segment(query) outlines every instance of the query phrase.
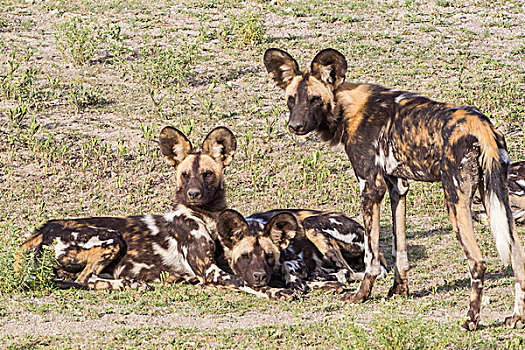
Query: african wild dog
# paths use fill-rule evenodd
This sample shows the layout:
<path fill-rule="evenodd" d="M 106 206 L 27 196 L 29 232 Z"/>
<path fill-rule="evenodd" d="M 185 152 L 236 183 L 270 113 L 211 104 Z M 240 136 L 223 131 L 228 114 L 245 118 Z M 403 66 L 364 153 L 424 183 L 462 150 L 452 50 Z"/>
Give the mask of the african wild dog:
<path fill-rule="evenodd" d="M 250 288 L 247 283 L 238 277 L 226 272 L 217 265 L 216 258 L 222 250 L 216 232 L 216 218 L 226 207 L 223 169 L 231 163 L 236 146 L 236 140 L 231 131 L 224 127 L 214 128 L 203 141 L 201 152 L 195 152 L 185 135 L 175 128 L 165 127 L 159 135 L 160 150 L 168 162 L 176 171 L 175 209 L 167 214 L 123 217 L 97 217 L 48 221 L 31 236 L 22 246 L 22 250 L 40 251 L 43 246 L 52 246 L 57 263 L 56 270 L 59 275 L 74 274 L 77 285 L 100 289 L 119 289 L 123 287 L 140 287 L 145 282 L 158 280 L 163 272 L 169 274 L 168 282 L 183 281 L 204 283 L 242 290 L 261 296 L 287 297 L 289 293 L 267 289 L 263 291 Z"/>
<path fill-rule="evenodd" d="M 414 93 L 394 90 L 376 85 L 344 82 L 347 65 L 345 57 L 335 49 L 325 49 L 317 54 L 308 70 L 301 71 L 296 61 L 287 53 L 278 49 L 268 49 L 264 56 L 264 63 L 271 78 L 283 89 L 290 112 L 288 127 L 294 134 L 305 135 L 312 131 L 318 132 L 323 140 L 334 144 L 343 144 L 360 184 L 362 214 L 365 225 L 365 276 L 358 291 L 347 296 L 348 300 L 363 300 L 369 297 L 375 278 L 380 273 L 379 244 L 380 203 L 386 191 L 390 193 L 393 218 L 393 252 L 395 256 L 395 282 L 388 294 L 408 295 L 407 273 L 409 266 L 406 252 L 405 231 L 407 180 L 442 182 L 447 206 L 452 226 L 468 258 L 471 277 L 471 298 L 468 319 L 462 326 L 473 331 L 477 327 L 486 266 L 474 236 L 470 207 L 473 195 L 478 185 L 490 218 L 490 224 L 501 259 L 506 264 L 511 260 L 515 278 L 515 305 L 513 315 L 504 321 L 507 326 L 516 326 L 518 322 L 525 322 L 525 270 L 523 249 L 516 231 L 509 203 L 506 176 L 509 163 L 504 136 L 494 128 L 487 117 L 475 108 L 437 102 Z"/>
<path fill-rule="evenodd" d="M 355 272 L 351 266 L 363 267 L 364 247 L 363 235 L 364 231 L 363 227 L 353 220 L 340 213 L 298 209 L 279 209 L 254 214 L 246 218 L 232 210 L 227 210 L 218 217 L 217 229 L 220 235 L 231 237 L 232 243 L 223 245 L 235 248 L 226 250 L 234 264 L 234 272 L 247 281 L 253 275 L 263 275 L 266 284 L 273 283 L 284 284 L 289 288 L 304 291 L 310 287 L 344 291 L 346 280 L 361 280 L 364 274 Z M 253 264 L 251 259 L 262 257 L 257 265 Z M 254 245 L 251 241 L 260 242 Z M 244 239 L 246 243 L 239 243 Z M 387 266 L 383 259 L 383 266 Z"/>
<path fill-rule="evenodd" d="M 521 224 L 525 223 L 525 160 L 520 162 L 512 163 L 509 168 L 508 179 L 509 201 L 513 216 L 516 222 L 517 223 Z M 478 212 L 476 218 L 482 221 L 488 221 L 486 213 L 483 211 Z M 478 195 L 474 199 L 475 204 L 481 204 L 481 200 Z"/>

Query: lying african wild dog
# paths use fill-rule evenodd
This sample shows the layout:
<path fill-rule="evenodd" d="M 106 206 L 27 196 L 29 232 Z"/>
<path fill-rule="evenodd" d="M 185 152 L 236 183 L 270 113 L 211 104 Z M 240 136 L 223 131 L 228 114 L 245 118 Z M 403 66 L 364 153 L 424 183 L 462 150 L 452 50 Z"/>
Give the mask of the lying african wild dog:
<path fill-rule="evenodd" d="M 162 271 L 169 273 L 168 282 L 179 281 L 198 282 L 238 289 L 261 296 L 287 297 L 286 293 L 273 289 L 255 290 L 237 276 L 227 273 L 216 264 L 216 257 L 222 249 L 216 233 L 216 218 L 226 207 L 223 169 L 231 163 L 236 146 L 236 140 L 231 131 L 224 127 L 219 127 L 211 131 L 202 143 L 202 152 L 195 152 L 184 134 L 172 127 L 164 127 L 159 136 L 160 150 L 168 162 L 176 171 L 176 196 L 174 210 L 166 214 L 122 217 L 97 217 L 48 221 L 31 236 L 22 246 L 22 250 L 40 251 L 43 246 L 52 246 L 57 263 L 56 270 L 59 275 L 77 275 L 75 282 L 79 285 L 99 289 L 119 289 L 123 287 L 142 287 L 144 282 L 159 280 Z"/>
<path fill-rule="evenodd" d="M 508 178 L 509 202 L 515 222 L 521 224 L 525 223 L 525 161 L 510 164 L 507 180 Z M 482 211 L 475 217 L 481 221 L 488 221 L 486 213 Z M 474 199 L 475 204 L 481 204 L 481 200 L 478 195 Z"/>
<path fill-rule="evenodd" d="M 298 209 L 279 209 L 254 214 L 246 218 L 234 210 L 227 210 L 219 215 L 217 222 L 217 229 L 220 236 L 229 237 L 224 243 L 225 253 L 232 262 L 232 268 L 235 273 L 247 281 L 254 278 L 267 284 L 284 282 L 287 288 L 303 291 L 310 287 L 344 291 L 347 280 L 361 280 L 364 274 L 354 272 L 351 266 L 363 267 L 364 247 L 364 228 L 355 221 L 340 213 Z M 383 261 L 383 272 L 387 262 Z"/>
<path fill-rule="evenodd" d="M 509 164 L 504 136 L 494 128 L 487 117 L 475 108 L 437 102 L 414 93 L 394 90 L 376 85 L 344 82 L 347 65 L 345 57 L 334 49 L 321 50 L 314 58 L 309 69 L 301 72 L 296 61 L 287 53 L 278 49 L 270 49 L 265 52 L 264 63 L 271 78 L 283 89 L 290 112 L 288 127 L 294 134 L 305 135 L 312 131 L 318 132 L 323 140 L 334 144 L 343 144 L 360 184 L 362 213 L 365 225 L 365 276 L 357 293 L 348 295 L 349 300 L 363 300 L 369 297 L 376 276 L 380 274 L 379 243 L 380 203 L 387 190 L 390 194 L 393 219 L 393 252 L 395 256 L 395 282 L 388 294 L 408 295 L 407 273 L 409 266 L 406 252 L 405 221 L 405 205 L 409 179 L 432 182 L 441 181 L 452 226 L 467 256 L 471 278 L 471 302 L 464 328 L 474 330 L 478 323 L 486 265 L 475 239 L 470 207 L 475 190 L 479 187 L 483 201 L 490 218 L 490 224 L 501 259 L 506 264 L 511 261 L 515 277 L 515 305 L 513 315 L 505 319 L 505 325 L 512 326 L 525 322 L 525 270 L 523 249 L 516 231 L 509 203 L 506 176 Z"/>

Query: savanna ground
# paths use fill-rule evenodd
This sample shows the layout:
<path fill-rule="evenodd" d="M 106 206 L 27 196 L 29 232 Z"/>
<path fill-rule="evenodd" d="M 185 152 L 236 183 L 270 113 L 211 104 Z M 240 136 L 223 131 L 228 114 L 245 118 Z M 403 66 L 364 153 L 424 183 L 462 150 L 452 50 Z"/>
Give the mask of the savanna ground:
<path fill-rule="evenodd" d="M 47 283 L 50 260 L 44 259 L 37 270 L 26 264 L 24 277 L 12 274 L 13 254 L 25 235 L 48 218 L 156 213 L 169 211 L 174 187 L 172 170 L 161 160 L 155 140 L 161 127 L 169 124 L 184 130 L 196 145 L 213 126 L 226 125 L 238 136 L 238 153 L 226 175 L 230 206 L 245 214 L 273 208 L 302 207 L 342 211 L 359 220 L 358 186 L 345 153 L 320 143 L 315 136 L 295 137 L 286 131 L 287 110 L 280 91 L 269 82 L 261 58 L 268 46 L 286 49 L 305 67 L 320 48 L 333 47 L 345 54 L 349 63 L 348 80 L 378 83 L 399 89 L 412 90 L 461 105 L 477 105 L 506 135 L 512 160 L 525 160 L 525 3 L 517 1 L 460 0 L 400 1 L 235 1 L 231 0 L 141 1 L 22 1 L 2 0 L 0 20 L 0 347 L 15 349 L 46 348 L 388 348 L 525 348 L 525 331 L 501 328 L 502 320 L 512 312 L 514 283 L 511 270 L 501 266 L 488 227 L 477 222 L 478 240 L 488 263 L 485 299 L 480 330 L 472 334 L 460 331 L 460 322 L 467 310 L 469 278 L 463 253 L 450 228 L 440 184 L 414 183 L 408 199 L 408 245 L 411 297 L 384 299 L 393 278 L 392 273 L 376 283 L 371 300 L 359 305 L 340 302 L 337 295 L 314 292 L 292 302 L 260 300 L 244 294 L 185 285 L 157 285 L 154 291 L 101 292 L 52 289 Z M 381 246 L 390 263 L 391 220 L 387 209 L 383 209 Z"/>

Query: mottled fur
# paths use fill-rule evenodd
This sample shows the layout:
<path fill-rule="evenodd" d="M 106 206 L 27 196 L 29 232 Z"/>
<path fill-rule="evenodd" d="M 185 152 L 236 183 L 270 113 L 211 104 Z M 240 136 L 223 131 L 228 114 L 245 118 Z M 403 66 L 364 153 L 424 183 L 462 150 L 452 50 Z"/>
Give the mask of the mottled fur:
<path fill-rule="evenodd" d="M 239 232 L 238 239 L 242 239 L 258 237 L 271 237 L 274 244 L 265 246 L 249 244 L 249 250 L 242 250 L 246 263 L 251 256 L 259 254 L 265 258 L 266 264 L 259 266 L 249 263 L 235 270 L 236 274 L 247 280 L 253 275 L 264 271 L 265 283 L 277 285 L 284 283 L 286 287 L 304 291 L 309 287 L 344 290 L 346 281 L 362 279 L 363 273 L 356 273 L 353 269 L 363 267 L 364 247 L 364 228 L 353 220 L 340 213 L 301 209 L 280 209 L 253 214 L 245 219 L 238 213 L 230 214 L 236 218 L 228 221 L 237 223 L 226 228 L 222 228 L 218 222 L 218 232 L 224 231 L 227 235 L 232 236 L 231 231 Z M 262 247 L 261 251 L 256 250 L 257 246 Z M 240 252 L 233 253 L 237 258 Z M 281 226 L 281 230 L 275 228 Z"/>
<path fill-rule="evenodd" d="M 473 107 L 437 102 L 414 93 L 389 89 L 378 85 L 349 83 L 344 81 L 347 68 L 346 58 L 334 49 L 323 50 L 316 55 L 309 69 L 301 71 L 296 61 L 287 53 L 278 49 L 268 49 L 264 56 L 264 63 L 271 78 L 284 90 L 290 113 L 288 125 L 291 132 L 301 135 L 314 131 L 331 144 L 343 144 L 360 184 L 362 213 L 365 226 L 365 276 L 357 293 L 348 295 L 348 300 L 366 300 L 369 296 L 376 277 L 380 274 L 379 239 L 380 205 L 385 193 L 389 191 L 392 205 L 394 242 L 393 251 L 396 262 L 394 285 L 388 294 L 408 295 L 407 273 L 409 266 L 406 252 L 405 231 L 405 206 L 409 180 L 441 182 L 453 229 L 466 253 L 472 278 L 471 297 L 468 319 L 463 326 L 471 331 L 477 327 L 486 266 L 475 239 L 470 209 L 474 192 L 478 187 L 490 218 L 490 224 L 501 259 L 505 263 L 511 261 L 517 284 L 514 314 L 504 322 L 511 327 L 518 322 L 525 322 L 525 270 L 523 249 L 516 231 L 508 199 L 507 174 L 509 163 L 504 137 L 479 110 Z"/>
<path fill-rule="evenodd" d="M 264 297 L 287 297 L 292 294 L 273 289 L 253 289 L 251 284 L 232 274 L 225 271 L 230 261 L 222 259 L 223 248 L 216 232 L 216 218 L 226 207 L 223 169 L 231 163 L 236 146 L 235 136 L 227 128 L 221 127 L 212 130 L 204 140 L 201 152 L 195 152 L 185 135 L 176 129 L 166 126 L 159 135 L 160 148 L 168 163 L 175 168 L 177 184 L 173 211 L 164 214 L 121 217 L 97 217 L 48 221 L 31 236 L 22 246 L 22 250 L 40 251 L 43 246 L 52 246 L 57 263 L 55 268 L 58 276 L 74 276 L 76 285 L 98 289 L 119 289 L 125 287 L 139 288 L 146 286 L 144 282 L 159 280 L 164 272 L 168 281 L 178 281 L 197 282 L 246 291 Z"/>

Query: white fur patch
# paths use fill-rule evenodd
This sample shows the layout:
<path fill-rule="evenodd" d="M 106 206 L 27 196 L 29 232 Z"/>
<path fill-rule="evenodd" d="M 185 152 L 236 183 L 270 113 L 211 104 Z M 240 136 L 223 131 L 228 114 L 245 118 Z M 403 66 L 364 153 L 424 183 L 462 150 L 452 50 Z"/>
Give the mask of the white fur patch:
<path fill-rule="evenodd" d="M 77 240 L 78 236 L 79 233 L 77 232 L 72 232 L 71 234 L 72 240 Z"/>
<path fill-rule="evenodd" d="M 344 224 L 339 221 L 333 218 L 329 218 L 329 222 L 335 224 L 339 225 L 343 225 Z"/>
<path fill-rule="evenodd" d="M 524 217 L 525 219 L 525 209 L 523 210 L 517 210 L 513 212 L 513 216 L 516 221 L 521 221 Z"/>
<path fill-rule="evenodd" d="M 186 258 L 178 249 L 178 241 L 172 238 L 168 238 L 168 249 L 165 249 L 156 243 L 152 244 L 153 251 L 161 257 L 163 263 L 169 266 L 181 275 L 188 275 L 195 278 L 195 273 L 191 267 L 188 263 Z"/>
<path fill-rule="evenodd" d="M 521 187 L 525 188 L 525 180 L 519 180 L 515 182 L 517 183 L 515 184 L 517 184 Z"/>
<path fill-rule="evenodd" d="M 399 271 L 408 271 L 409 267 L 409 263 L 406 250 L 402 252 L 396 252 L 396 265 Z"/>
<path fill-rule="evenodd" d="M 244 286 L 243 286 L 239 288 L 240 290 L 250 294 L 252 294 L 258 297 L 264 298 L 265 299 L 269 299 L 269 296 L 266 294 L 262 292 L 256 290 L 250 287 Z"/>
<path fill-rule="evenodd" d="M 505 207 L 499 200 L 495 192 L 491 191 L 488 194 L 488 207 L 487 209 L 492 233 L 495 240 L 497 249 L 503 264 L 508 266 L 510 259 L 510 250 L 512 242 Z"/>
<path fill-rule="evenodd" d="M 142 269 L 144 269 L 148 270 L 155 266 L 153 264 L 148 265 L 150 264 L 139 263 L 133 262 L 133 266 L 132 273 L 136 275 L 139 275 Z"/>
<path fill-rule="evenodd" d="M 104 244 L 109 244 L 113 243 L 114 240 L 112 239 L 104 240 L 100 240 L 98 237 L 94 236 L 96 237 L 92 237 L 89 241 L 84 244 L 77 244 L 81 247 L 85 249 L 90 249 L 96 246 L 100 246 Z"/>
<path fill-rule="evenodd" d="M 120 265 L 114 270 L 113 277 L 115 278 L 119 278 L 123 271 L 125 267 L 125 265 Z"/>
<path fill-rule="evenodd" d="M 245 219 L 248 222 L 254 222 L 258 223 L 260 229 L 264 229 L 264 227 L 266 224 L 268 222 L 263 219 L 259 218 L 253 218 L 249 217 Z"/>
<path fill-rule="evenodd" d="M 395 103 L 398 104 L 404 99 L 415 97 L 417 95 L 415 95 L 411 93 L 404 93 L 395 98 Z"/>
<path fill-rule="evenodd" d="M 59 238 L 55 238 L 54 242 L 54 246 L 55 258 L 58 258 L 60 255 L 65 254 L 65 250 L 70 246 L 70 244 L 66 244 Z"/>
<path fill-rule="evenodd" d="M 358 181 L 359 179 L 359 187 L 361 192 L 363 191 L 365 187 L 367 182 L 365 181 L 367 180 L 363 179 L 359 178 Z"/>
<path fill-rule="evenodd" d="M 154 219 L 153 215 L 147 215 L 140 219 L 146 224 L 146 225 L 150 232 L 150 235 L 155 236 L 159 233 L 159 229 Z"/>
<path fill-rule="evenodd" d="M 222 270 L 221 270 L 215 265 L 211 265 L 206 271 L 206 276 L 209 278 L 213 273 L 213 277 L 212 281 L 216 283 L 218 281 L 222 274 Z"/>
<path fill-rule="evenodd" d="M 363 249 L 364 249 L 364 247 L 363 243 L 359 242 L 355 242 L 355 241 L 358 237 L 357 235 L 351 234 L 341 234 L 338 230 L 334 229 L 322 229 L 321 231 L 325 233 L 330 235 L 333 238 L 348 244 L 353 244 L 357 245 Z"/>
<path fill-rule="evenodd" d="M 515 299 L 514 310 L 513 315 L 521 315 L 522 317 L 523 309 L 523 301 L 525 297 L 525 296 L 518 281 L 515 284 Z"/>

